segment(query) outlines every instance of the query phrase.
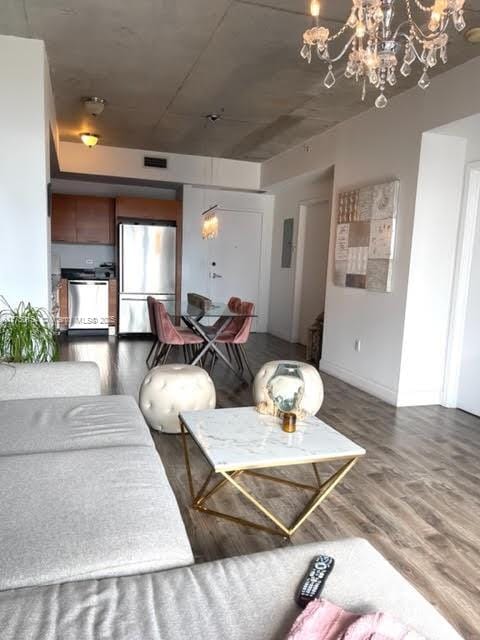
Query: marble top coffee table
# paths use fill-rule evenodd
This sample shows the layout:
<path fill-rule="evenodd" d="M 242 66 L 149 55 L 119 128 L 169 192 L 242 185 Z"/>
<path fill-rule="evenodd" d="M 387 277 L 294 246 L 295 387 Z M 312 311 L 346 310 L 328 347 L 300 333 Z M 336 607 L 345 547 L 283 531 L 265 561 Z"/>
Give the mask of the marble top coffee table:
<path fill-rule="evenodd" d="M 292 536 L 351 469 L 358 459 L 366 454 L 365 450 L 316 417 L 310 417 L 298 423 L 296 432 L 290 435 L 282 430 L 280 419 L 259 414 L 253 407 L 238 408 L 185 412 L 180 414 L 185 460 L 193 508 L 197 510 L 242 524 L 288 537 Z M 305 508 L 290 526 L 284 524 L 237 480 L 243 474 L 291 486 L 313 493 Z M 261 525 L 246 519 L 212 510 L 205 505 L 206 501 L 227 483 L 232 485 L 273 523 L 274 527 Z M 194 488 L 187 438 L 189 432 L 210 466 L 210 472 L 198 493 Z M 316 484 L 305 484 L 256 471 L 260 469 L 312 464 Z M 339 461 L 339 468 L 328 478 L 321 480 L 317 465 L 325 462 L 334 463 Z M 210 482 L 215 473 L 224 477 L 208 490 Z"/>

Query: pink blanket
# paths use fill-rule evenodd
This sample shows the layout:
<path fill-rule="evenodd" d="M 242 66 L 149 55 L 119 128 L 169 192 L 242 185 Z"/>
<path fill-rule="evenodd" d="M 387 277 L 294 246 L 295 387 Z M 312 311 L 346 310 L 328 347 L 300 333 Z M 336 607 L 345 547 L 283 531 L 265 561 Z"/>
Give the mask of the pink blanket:
<path fill-rule="evenodd" d="M 319 600 L 311 601 L 295 622 L 286 640 L 425 640 L 421 636 L 386 614 L 380 613 L 361 615 L 349 612 L 325 600 Z"/>

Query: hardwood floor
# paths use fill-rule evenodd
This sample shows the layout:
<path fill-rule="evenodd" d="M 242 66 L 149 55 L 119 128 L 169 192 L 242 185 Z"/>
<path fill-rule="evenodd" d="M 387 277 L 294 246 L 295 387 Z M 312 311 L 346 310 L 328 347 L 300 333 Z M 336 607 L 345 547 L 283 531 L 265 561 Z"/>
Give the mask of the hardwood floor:
<path fill-rule="evenodd" d="M 253 552 L 283 545 L 355 536 L 367 538 L 437 607 L 467 640 L 477 640 L 480 636 L 480 591 L 478 586 L 480 573 L 480 419 L 460 411 L 435 406 L 397 409 L 330 376 L 323 375 L 326 399 L 318 416 L 367 449 L 367 454 L 289 543 L 279 537 L 233 524 L 189 509 L 187 505 L 189 498 L 180 437 L 152 433 L 179 503 L 197 561 Z M 62 340 L 60 352 L 62 360 L 94 360 L 100 365 L 104 393 L 138 395 L 139 386 L 146 372 L 145 359 L 151 343 L 143 340 L 102 338 L 79 338 Z M 268 502 L 273 511 L 289 521 L 300 509 L 306 497 L 301 491 L 273 483 L 260 483 L 250 476 L 245 482 Z M 280 358 L 304 359 L 304 349 L 267 335 L 255 334 L 247 347 L 254 371 L 266 361 Z M 251 405 L 250 388 L 219 364 L 214 374 L 219 407 Z M 256 515 L 242 497 L 225 488 L 210 502 L 213 508 L 252 518 Z M 206 466 L 195 445 L 190 443 L 191 460 L 197 476 L 205 473 Z M 301 481 L 310 470 L 308 466 L 275 472 Z"/>

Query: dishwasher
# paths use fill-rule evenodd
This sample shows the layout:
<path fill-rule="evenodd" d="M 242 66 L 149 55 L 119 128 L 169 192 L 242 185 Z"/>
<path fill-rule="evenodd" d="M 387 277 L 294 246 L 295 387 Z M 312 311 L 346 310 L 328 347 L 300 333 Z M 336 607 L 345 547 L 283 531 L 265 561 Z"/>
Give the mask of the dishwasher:
<path fill-rule="evenodd" d="M 68 299 L 69 317 L 68 330 L 108 330 L 109 323 L 108 310 L 108 301 L 109 297 L 108 292 L 108 280 L 70 280 L 68 283 Z"/>

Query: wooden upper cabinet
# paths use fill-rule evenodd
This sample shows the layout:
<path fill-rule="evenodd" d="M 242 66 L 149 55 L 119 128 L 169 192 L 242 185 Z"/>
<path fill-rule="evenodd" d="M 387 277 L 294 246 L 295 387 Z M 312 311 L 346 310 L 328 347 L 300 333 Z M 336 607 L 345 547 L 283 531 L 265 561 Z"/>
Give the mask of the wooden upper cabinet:
<path fill-rule="evenodd" d="M 76 243 L 82 243 L 109 244 L 114 244 L 114 200 L 109 198 L 78 196 L 77 201 L 76 226 Z"/>
<path fill-rule="evenodd" d="M 116 200 L 116 218 L 141 219 L 159 221 L 178 221 L 182 213 L 182 203 L 177 200 L 162 200 L 133 197 L 118 197 Z"/>
<path fill-rule="evenodd" d="M 85 244 L 102 244 L 111 245 L 115 244 L 115 202 L 114 198 L 52 194 L 52 214 L 51 225 L 52 241 Z"/>
<path fill-rule="evenodd" d="M 53 242 L 63 242 L 76 243 L 76 198 L 72 196 L 60 194 L 52 194 L 51 234 Z"/>

